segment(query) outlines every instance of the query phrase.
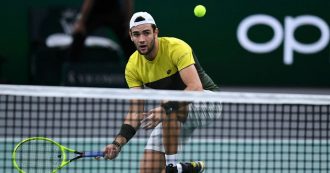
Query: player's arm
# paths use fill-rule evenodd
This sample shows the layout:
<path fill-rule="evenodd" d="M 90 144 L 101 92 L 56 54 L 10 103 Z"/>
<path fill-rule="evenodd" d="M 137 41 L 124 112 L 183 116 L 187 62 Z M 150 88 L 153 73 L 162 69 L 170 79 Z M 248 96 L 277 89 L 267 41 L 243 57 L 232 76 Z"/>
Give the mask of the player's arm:
<path fill-rule="evenodd" d="M 83 22 L 85 22 L 87 19 L 94 4 L 94 0 L 84 0 L 83 4 L 81 8 L 79 19 L 80 20 Z"/>
<path fill-rule="evenodd" d="M 182 69 L 179 73 L 181 78 L 186 86 L 185 90 L 188 91 L 202 91 L 203 89 L 203 87 L 200 79 L 195 66 L 193 63 L 192 65 L 191 65 L 187 67 Z"/>
<path fill-rule="evenodd" d="M 185 115 L 186 105 L 190 103 L 186 102 L 168 101 L 164 101 L 161 105 L 161 107 L 158 107 L 153 109 L 148 112 L 148 116 L 143 119 L 141 127 L 146 129 L 150 129 L 155 127 L 159 123 L 166 117 L 162 112 L 164 112 L 168 115 L 173 112 L 177 111 L 181 108 L 180 113 L 181 111 L 183 115 L 184 113 Z M 203 90 L 201 82 L 196 69 L 194 65 L 192 64 L 183 69 L 179 72 L 181 77 L 183 81 L 186 86 L 185 90 L 190 91 L 198 91 Z"/>
<path fill-rule="evenodd" d="M 133 0 L 125 0 L 122 2 L 123 6 L 123 11 L 126 16 L 125 16 L 127 19 L 127 21 L 130 21 L 130 19 L 134 12 L 134 7 L 135 1 Z"/>
<path fill-rule="evenodd" d="M 143 119 L 143 115 L 144 105 L 142 100 L 131 100 L 129 110 L 119 131 L 119 132 L 112 143 L 106 146 L 105 151 L 104 149 L 105 154 L 105 158 L 110 160 L 116 158 L 122 147 L 134 136 L 140 125 L 140 121 Z M 132 89 L 140 89 L 140 87 L 136 87 Z"/>
<path fill-rule="evenodd" d="M 133 137 L 140 126 L 140 122 L 143 118 L 144 104 L 143 100 L 131 100 L 130 102 L 130 106 L 129 111 L 125 117 L 123 125 L 122 125 L 118 135 L 116 137 L 114 141 L 114 143 L 116 143 L 120 145 L 121 146 L 125 145 L 129 140 Z"/>
<path fill-rule="evenodd" d="M 203 87 L 200 79 L 195 66 L 196 65 L 192 64 L 187 67 L 182 69 L 179 73 L 182 80 L 186 86 L 185 91 L 202 91 L 203 89 Z M 179 102 L 173 101 L 163 102 L 162 106 L 165 110 L 166 113 L 169 114 L 174 111 L 177 111 L 179 108 L 184 106 L 188 104 L 187 102 Z"/>
<path fill-rule="evenodd" d="M 163 140 L 165 152 L 166 155 L 172 155 L 177 153 L 178 152 L 178 148 L 179 140 L 178 141 L 180 130 L 180 126 L 178 120 L 184 120 L 186 119 L 187 111 L 187 105 L 190 103 L 188 102 L 169 101 L 162 104 L 162 106 L 166 113 L 166 120 L 162 122 L 163 130 Z M 193 64 L 186 67 L 179 71 L 180 76 L 182 80 L 186 86 L 185 90 L 188 91 L 198 91 L 203 90 L 203 88 L 196 69 L 194 65 Z"/>
<path fill-rule="evenodd" d="M 82 33 L 86 32 L 86 27 L 85 25 L 88 18 L 90 14 L 92 8 L 94 4 L 94 0 L 84 0 L 84 1 L 81 8 L 80 13 L 78 15 L 76 20 L 74 24 L 73 33 Z"/>

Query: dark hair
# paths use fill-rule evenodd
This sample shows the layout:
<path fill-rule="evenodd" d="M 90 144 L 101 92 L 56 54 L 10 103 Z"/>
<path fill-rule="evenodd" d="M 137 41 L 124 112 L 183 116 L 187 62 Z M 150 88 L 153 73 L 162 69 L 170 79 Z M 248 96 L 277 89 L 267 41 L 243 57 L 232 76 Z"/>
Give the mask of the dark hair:
<path fill-rule="evenodd" d="M 151 24 L 151 26 L 154 32 L 156 29 L 157 28 L 158 28 L 155 24 Z M 131 29 L 128 30 L 131 31 Z"/>
<path fill-rule="evenodd" d="M 155 24 L 152 24 L 153 31 L 155 31 L 157 27 Z"/>

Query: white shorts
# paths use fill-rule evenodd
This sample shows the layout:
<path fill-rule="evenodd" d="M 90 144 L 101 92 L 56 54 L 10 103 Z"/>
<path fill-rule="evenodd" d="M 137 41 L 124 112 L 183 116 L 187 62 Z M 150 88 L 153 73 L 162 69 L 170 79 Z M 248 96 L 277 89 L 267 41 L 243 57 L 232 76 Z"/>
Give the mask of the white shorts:
<path fill-rule="evenodd" d="M 215 122 L 216 119 L 220 118 L 221 114 L 222 107 L 221 103 L 212 103 L 201 102 L 197 103 L 191 103 L 189 106 L 187 118 L 185 122 L 181 124 L 181 128 L 180 132 L 179 141 L 178 151 L 182 151 L 182 146 L 187 142 L 188 142 L 190 137 L 193 133 L 196 128 L 205 127 L 213 122 Z M 154 129 L 150 135 L 146 145 L 145 150 L 153 150 L 163 152 L 165 152 L 162 140 L 162 123 L 159 123 Z"/>

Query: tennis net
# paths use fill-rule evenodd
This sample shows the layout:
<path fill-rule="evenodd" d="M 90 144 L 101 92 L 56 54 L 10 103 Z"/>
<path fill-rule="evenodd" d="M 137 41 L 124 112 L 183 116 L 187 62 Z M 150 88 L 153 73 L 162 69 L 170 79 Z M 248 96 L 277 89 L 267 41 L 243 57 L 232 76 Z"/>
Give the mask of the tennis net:
<path fill-rule="evenodd" d="M 185 161 L 202 160 L 206 162 L 206 173 L 216 173 L 220 172 L 233 173 L 330 173 L 330 95 L 271 94 L 267 93 L 216 92 L 218 93 L 148 90 L 108 89 L 96 88 L 54 87 L 6 85 L 0 85 L 0 172 L 17 172 L 12 165 L 11 155 L 15 145 L 23 139 L 36 136 L 41 136 L 53 139 L 65 146 L 82 151 L 101 150 L 114 139 L 120 128 L 128 109 L 131 99 L 145 100 L 145 107 L 146 111 L 158 106 L 163 100 L 182 101 L 202 107 L 202 111 L 191 108 L 190 111 L 202 117 L 196 116 L 197 122 L 187 129 L 199 126 L 192 133 L 188 141 L 181 147 L 179 152 L 180 156 L 179 161 Z M 152 130 L 146 130 L 141 128 L 130 142 L 124 146 L 119 156 L 114 160 L 104 160 L 84 159 L 73 162 L 58 172 L 100 173 L 105 172 L 139 172 L 141 159 L 147 142 Z M 147 163 L 160 162 L 160 160 L 151 160 Z M 28 153 L 26 157 L 35 156 Z M 207 115 L 217 115 L 212 117 Z"/>

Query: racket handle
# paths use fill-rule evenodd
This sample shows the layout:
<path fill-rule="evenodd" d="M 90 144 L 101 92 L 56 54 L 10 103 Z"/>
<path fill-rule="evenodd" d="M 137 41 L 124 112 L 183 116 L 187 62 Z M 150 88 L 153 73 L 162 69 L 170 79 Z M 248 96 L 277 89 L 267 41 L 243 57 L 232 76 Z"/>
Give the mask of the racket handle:
<path fill-rule="evenodd" d="M 103 157 L 104 156 L 104 152 L 99 151 L 97 152 L 93 151 L 95 152 L 92 151 L 88 151 L 90 152 L 85 152 L 84 155 L 84 157 Z"/>

